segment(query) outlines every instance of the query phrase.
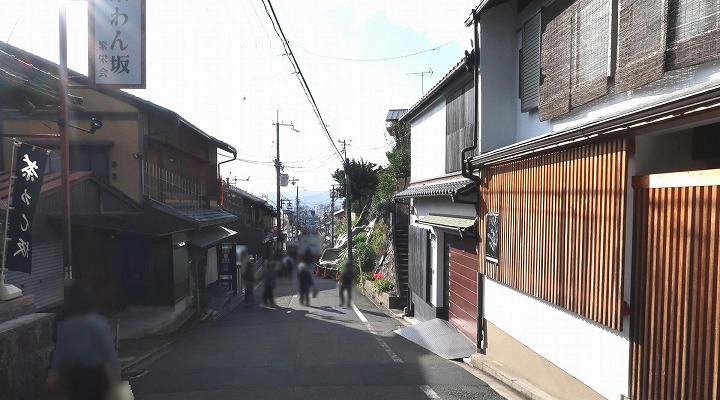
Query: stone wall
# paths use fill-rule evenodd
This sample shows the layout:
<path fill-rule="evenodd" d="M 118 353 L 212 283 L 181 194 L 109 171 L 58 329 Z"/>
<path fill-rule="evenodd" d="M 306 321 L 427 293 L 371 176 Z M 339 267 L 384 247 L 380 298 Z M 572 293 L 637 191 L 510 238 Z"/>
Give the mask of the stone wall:
<path fill-rule="evenodd" d="M 46 313 L 30 313 L 16 317 L 18 310 L 31 311 L 34 307 L 28 307 L 28 299 L 21 298 L 1 303 L 0 308 L 7 310 L 0 317 L 11 318 L 4 321 L 0 319 L 0 381 L 0 400 L 21 400 L 44 399 L 48 398 L 44 383 L 46 378 L 53 344 L 52 337 L 54 314 Z M 18 302 L 14 306 L 11 302 Z"/>

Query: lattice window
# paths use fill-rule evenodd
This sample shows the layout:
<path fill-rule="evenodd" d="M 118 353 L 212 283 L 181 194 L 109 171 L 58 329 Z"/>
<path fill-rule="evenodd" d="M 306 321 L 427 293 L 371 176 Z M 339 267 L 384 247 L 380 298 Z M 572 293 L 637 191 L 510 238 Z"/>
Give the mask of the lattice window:
<path fill-rule="evenodd" d="M 668 52 L 667 65 L 670 69 L 683 67 L 698 64 L 717 59 L 720 55 L 720 0 L 669 0 L 668 21 Z"/>

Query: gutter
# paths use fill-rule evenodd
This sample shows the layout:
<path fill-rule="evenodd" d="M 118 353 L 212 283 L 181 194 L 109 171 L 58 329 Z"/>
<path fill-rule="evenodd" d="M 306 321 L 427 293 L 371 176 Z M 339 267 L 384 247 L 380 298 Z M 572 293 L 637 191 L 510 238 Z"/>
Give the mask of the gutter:
<path fill-rule="evenodd" d="M 466 66 L 468 65 L 470 57 L 472 56 L 472 65 L 474 89 L 474 115 L 473 138 L 473 144 L 469 147 L 462 149 L 461 154 L 461 175 L 475 183 L 476 187 L 480 186 L 481 179 L 473 173 L 473 167 L 471 161 L 471 157 L 466 158 L 465 154 L 478 148 L 479 126 L 478 100 L 479 96 L 478 80 L 479 66 L 479 45 L 478 41 L 479 37 L 478 31 L 479 13 L 476 9 L 472 9 L 472 14 L 474 34 L 473 47 L 472 54 L 466 55 Z M 478 203 L 476 203 L 476 209 L 478 209 Z"/>
<path fill-rule="evenodd" d="M 690 114 L 720 106 L 720 84 L 701 92 L 688 95 L 643 108 L 630 114 L 624 114 L 561 131 L 529 139 L 512 146 L 495 150 L 475 157 L 471 160 L 471 164 L 478 168 L 522 158 L 527 155 L 568 146 L 579 141 L 590 139 L 603 135 L 624 133 L 633 128 L 646 126 L 658 122 L 678 117 L 683 114 Z"/>

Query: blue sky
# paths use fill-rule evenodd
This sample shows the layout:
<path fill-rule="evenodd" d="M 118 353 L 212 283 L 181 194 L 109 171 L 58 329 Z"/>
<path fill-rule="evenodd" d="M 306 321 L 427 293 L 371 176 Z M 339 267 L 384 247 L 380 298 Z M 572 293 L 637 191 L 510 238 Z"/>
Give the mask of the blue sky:
<path fill-rule="evenodd" d="M 327 190 L 332 182 L 330 174 L 341 165 L 310 107 L 260 0 L 229 0 L 175 1 L 147 0 L 147 89 L 128 92 L 175 111 L 208 133 L 233 145 L 242 160 L 223 165 L 223 175 L 251 180 L 238 182 L 238 186 L 257 194 L 274 193 L 275 176 L 271 161 L 275 154 L 275 115 L 279 108 L 282 122 L 293 122 L 300 133 L 281 127 L 281 159 L 287 167 L 285 172 L 300 180 L 300 186 L 317 199 L 316 190 Z M 384 152 L 390 147 L 384 132 L 386 110 L 393 108 L 407 108 L 422 96 L 420 77 L 406 74 L 433 69 L 434 75 L 425 77 L 425 91 L 435 84 L 462 56 L 470 46 L 471 31 L 462 24 L 478 0 L 441 1 L 275 0 L 273 6 L 334 140 L 350 140 L 349 156 L 369 160 L 380 165 L 386 162 Z M 57 62 L 57 20 L 58 0 L 4 0 L 0 6 L 0 40 Z M 87 73 L 87 2 L 68 1 L 69 67 L 80 72 Z M 449 42 L 446 46 L 415 56 L 376 62 L 339 60 L 330 58 L 375 59 L 401 56 L 434 48 Z"/>

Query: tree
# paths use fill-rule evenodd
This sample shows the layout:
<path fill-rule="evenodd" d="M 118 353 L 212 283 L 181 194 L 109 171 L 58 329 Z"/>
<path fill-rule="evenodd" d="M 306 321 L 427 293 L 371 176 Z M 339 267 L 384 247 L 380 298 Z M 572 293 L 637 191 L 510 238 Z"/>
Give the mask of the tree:
<path fill-rule="evenodd" d="M 353 200 L 353 207 L 357 210 L 367 197 L 372 196 L 375 192 L 378 181 L 377 173 L 375 170 L 376 164 L 361 159 L 359 160 L 353 159 L 349 160 L 348 171 L 350 179 L 350 190 Z M 345 171 L 342 169 L 338 169 L 331 175 L 339 185 L 345 185 Z"/>
<path fill-rule="evenodd" d="M 410 176 L 411 154 L 411 150 L 410 146 L 411 142 L 411 129 L 409 124 L 398 121 L 393 121 L 388 129 L 395 139 L 394 147 L 389 151 L 385 153 L 389 163 L 388 168 L 395 176 L 398 179 L 408 178 Z"/>

